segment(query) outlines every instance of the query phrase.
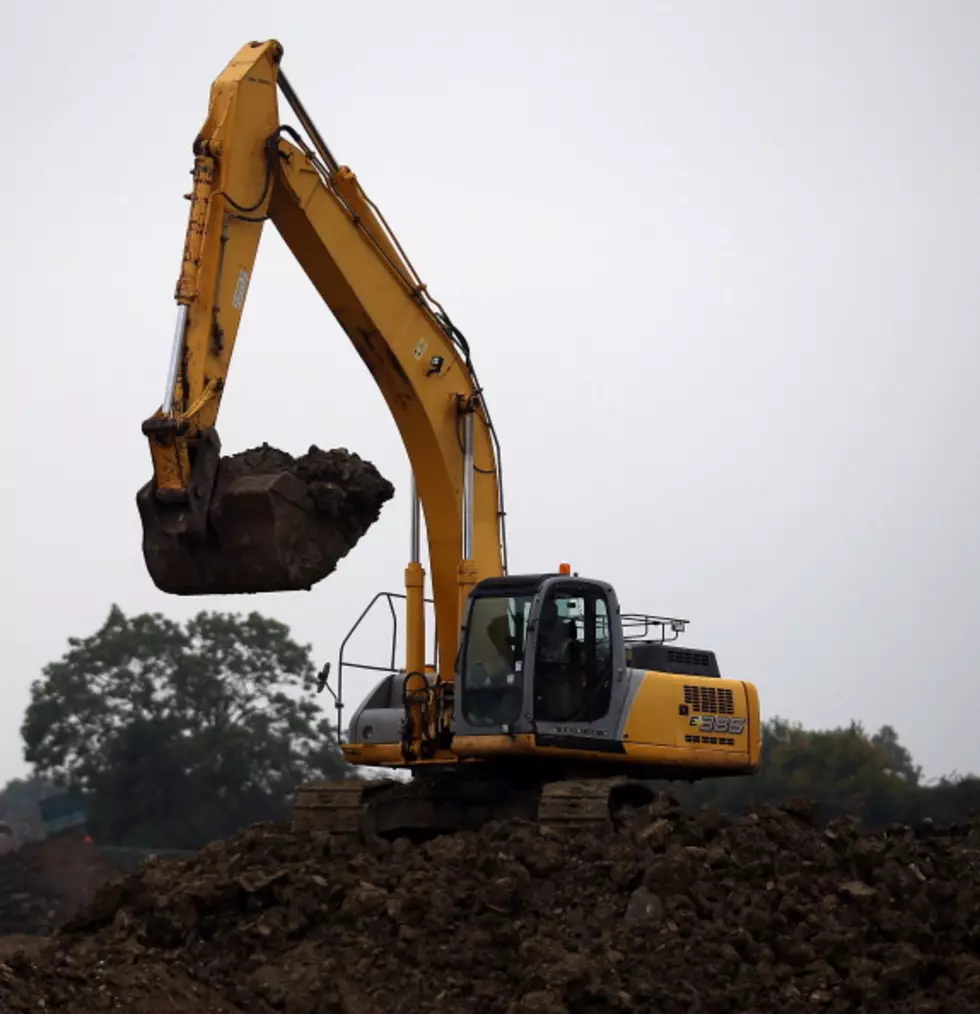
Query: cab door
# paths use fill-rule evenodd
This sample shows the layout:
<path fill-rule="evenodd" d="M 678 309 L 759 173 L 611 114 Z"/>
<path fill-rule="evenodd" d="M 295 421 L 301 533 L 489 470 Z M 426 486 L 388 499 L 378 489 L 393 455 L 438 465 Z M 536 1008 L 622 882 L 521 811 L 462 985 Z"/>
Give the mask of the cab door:
<path fill-rule="evenodd" d="M 625 666 L 618 604 L 613 588 L 600 582 L 571 579 L 552 579 L 542 588 L 532 614 L 529 644 L 533 662 L 530 678 L 533 721 L 538 745 L 578 750 L 623 750 L 616 732 L 626 693 Z"/>

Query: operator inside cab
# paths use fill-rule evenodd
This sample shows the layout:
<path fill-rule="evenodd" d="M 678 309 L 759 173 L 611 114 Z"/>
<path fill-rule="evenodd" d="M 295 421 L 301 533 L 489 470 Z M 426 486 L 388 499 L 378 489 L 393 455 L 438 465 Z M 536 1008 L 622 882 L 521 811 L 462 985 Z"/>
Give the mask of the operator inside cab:
<path fill-rule="evenodd" d="M 592 722 L 604 717 L 609 708 L 612 680 L 612 657 L 609 625 L 605 599 L 601 592 L 586 591 L 571 593 L 559 592 L 544 603 L 540 617 L 535 664 L 535 717 L 540 720 L 558 722 L 573 721 Z"/>
<path fill-rule="evenodd" d="M 536 712 L 538 718 L 553 721 L 569 720 L 580 710 L 585 693 L 585 677 L 582 646 L 578 639 L 575 620 L 561 617 L 555 598 L 549 598 L 544 605 L 540 616 L 536 665 Z"/>

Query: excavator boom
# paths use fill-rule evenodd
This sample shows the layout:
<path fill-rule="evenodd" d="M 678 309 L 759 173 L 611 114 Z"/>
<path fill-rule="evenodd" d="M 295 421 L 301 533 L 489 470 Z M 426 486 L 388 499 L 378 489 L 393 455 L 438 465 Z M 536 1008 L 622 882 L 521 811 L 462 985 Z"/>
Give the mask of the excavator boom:
<path fill-rule="evenodd" d="M 194 167 L 187 235 L 176 293 L 179 313 L 163 405 L 142 427 L 149 440 L 155 475 L 138 494 L 147 566 L 158 588 L 183 595 L 306 589 L 331 572 L 337 560 L 364 532 L 366 524 L 345 530 L 329 512 L 319 514 L 296 470 L 270 468 L 243 474 L 222 459 L 215 426 L 263 227 L 271 221 L 326 303 L 375 379 L 403 439 L 425 517 L 442 673 L 451 680 L 463 600 L 477 580 L 503 573 L 502 518 L 498 448 L 465 340 L 427 290 L 353 172 L 335 161 L 280 68 L 282 46 L 273 41 L 245 45 L 213 84 L 208 116 L 194 143 Z M 375 472 L 361 482 L 369 522 L 392 492 Z M 279 119 L 278 90 L 284 94 L 313 144 Z M 406 581 L 420 599 L 424 575 L 416 552 Z M 413 669 L 422 671 L 424 646 L 413 637 Z"/>

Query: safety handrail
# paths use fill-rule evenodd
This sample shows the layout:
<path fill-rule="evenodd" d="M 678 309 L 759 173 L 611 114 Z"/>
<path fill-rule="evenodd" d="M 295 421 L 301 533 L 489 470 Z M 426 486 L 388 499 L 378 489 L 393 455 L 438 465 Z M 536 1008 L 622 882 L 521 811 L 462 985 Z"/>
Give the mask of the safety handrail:
<path fill-rule="evenodd" d="M 341 643 L 338 655 L 336 690 L 330 685 L 330 662 L 326 663 L 319 676 L 317 690 L 318 694 L 326 689 L 334 701 L 337 714 L 336 737 L 339 746 L 343 741 L 342 713 L 344 708 L 343 697 L 343 676 L 345 667 L 353 669 L 390 673 L 398 671 L 396 660 L 398 633 L 398 616 L 393 600 L 405 600 L 406 594 L 397 592 L 379 592 L 371 600 L 354 623 Z M 385 666 L 358 662 L 352 662 L 345 659 L 345 653 L 349 642 L 367 616 L 378 602 L 382 599 L 386 601 L 392 619 L 392 630 L 390 660 L 389 665 Z M 438 658 L 438 631 L 435 630 L 433 642 L 433 657 Z M 423 598 L 424 603 L 434 605 L 433 598 Z"/>

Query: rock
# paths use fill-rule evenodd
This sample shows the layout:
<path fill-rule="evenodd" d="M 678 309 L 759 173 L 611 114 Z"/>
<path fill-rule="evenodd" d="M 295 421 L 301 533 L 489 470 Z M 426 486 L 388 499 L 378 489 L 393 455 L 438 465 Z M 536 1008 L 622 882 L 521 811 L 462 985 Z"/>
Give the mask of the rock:
<path fill-rule="evenodd" d="M 673 829 L 673 824 L 665 818 L 661 818 L 656 819 L 638 833 L 640 838 L 647 841 L 652 848 L 662 848 L 667 842 L 671 836 Z"/>
<path fill-rule="evenodd" d="M 632 894 L 629 899 L 624 918 L 628 925 L 639 923 L 657 925 L 662 921 L 664 914 L 664 905 L 660 897 L 652 892 L 646 886 L 639 886 Z"/>
<path fill-rule="evenodd" d="M 847 897 L 857 900 L 874 897 L 877 890 L 873 887 L 860 881 L 846 881 L 841 884 L 839 888 L 840 893 Z"/>
<path fill-rule="evenodd" d="M 528 992 L 509 1008 L 510 1014 L 567 1014 L 568 1008 L 555 994 L 547 990 Z"/>

